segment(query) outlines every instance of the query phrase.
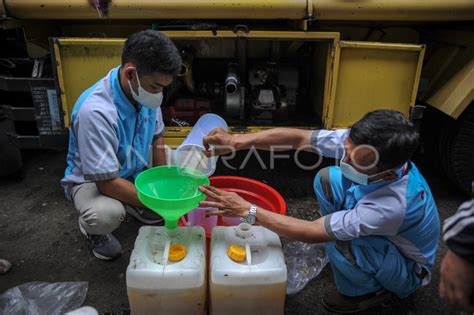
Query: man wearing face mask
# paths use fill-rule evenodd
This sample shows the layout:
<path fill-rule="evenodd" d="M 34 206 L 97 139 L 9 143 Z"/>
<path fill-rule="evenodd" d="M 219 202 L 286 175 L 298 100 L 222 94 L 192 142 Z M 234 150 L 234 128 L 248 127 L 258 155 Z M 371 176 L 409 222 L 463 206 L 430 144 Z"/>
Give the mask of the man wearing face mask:
<path fill-rule="evenodd" d="M 170 85 L 182 66 L 180 54 L 171 40 L 160 32 L 148 30 L 132 34 L 125 43 L 121 56 L 122 62 L 120 66 L 113 69 L 78 98 L 74 107 L 71 120 L 69 147 L 65 175 L 61 182 L 67 197 L 72 200 L 79 213 L 79 226 L 82 233 L 87 236 L 91 252 L 99 259 L 110 260 L 119 256 L 122 251 L 120 243 L 112 233 L 124 219 L 126 212 L 147 224 L 154 224 L 163 221 L 160 217 L 144 207 L 138 199 L 133 181 L 137 175 L 149 165 L 157 166 L 166 164 L 162 135 L 164 128 L 160 106 L 163 98 L 163 89 Z"/>
<path fill-rule="evenodd" d="M 413 124 L 400 113 L 392 110 L 378 110 L 367 114 L 349 129 L 337 130 L 318 130 L 314 131 L 278 128 L 247 135 L 229 135 L 222 130 L 215 130 L 203 140 L 208 145 L 213 145 L 217 154 L 225 154 L 231 147 L 239 150 L 253 147 L 264 150 L 279 145 L 299 149 L 314 150 L 326 157 L 340 159 L 340 166 L 333 166 L 320 170 L 314 180 L 314 190 L 319 203 L 322 217 L 314 221 L 307 221 L 276 214 L 251 204 L 236 194 L 208 186 L 202 186 L 200 190 L 215 201 L 203 201 L 200 206 L 218 208 L 212 214 L 240 217 L 248 223 L 256 222 L 286 238 L 311 243 L 325 243 L 336 284 L 337 290 L 327 293 L 321 302 L 330 311 L 344 313 L 356 312 L 389 302 L 394 294 L 402 299 L 429 282 L 439 240 L 440 226 L 437 208 L 428 184 L 410 159 L 418 144 L 418 134 Z"/>

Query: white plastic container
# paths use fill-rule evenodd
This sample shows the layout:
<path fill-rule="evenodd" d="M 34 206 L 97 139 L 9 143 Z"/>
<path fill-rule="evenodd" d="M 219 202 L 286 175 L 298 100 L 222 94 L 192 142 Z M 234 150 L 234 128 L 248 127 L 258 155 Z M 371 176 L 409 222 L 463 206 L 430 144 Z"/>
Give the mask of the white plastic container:
<path fill-rule="evenodd" d="M 164 227 L 144 226 L 139 231 L 126 273 L 127 291 L 132 315 L 177 314 L 205 314 L 206 310 L 207 286 L 205 233 L 203 227 L 185 227 L 176 229 L 175 235 L 169 235 Z M 175 262 L 169 261 L 169 247 L 174 244 L 183 244 L 186 249 L 186 254 L 182 260 Z"/>
<path fill-rule="evenodd" d="M 179 147 L 174 151 L 174 163 L 178 166 L 197 170 L 201 172 L 207 177 L 212 175 L 215 170 L 218 157 L 215 156 L 208 158 L 203 153 L 205 149 L 203 142 L 203 138 L 209 134 L 213 130 L 217 128 L 223 128 L 226 132 L 228 128 L 227 124 L 223 118 L 214 114 L 205 114 L 198 120 L 187 137 Z"/>
<path fill-rule="evenodd" d="M 96 309 L 92 307 L 88 306 L 83 306 L 83 307 L 67 313 L 64 314 L 67 315 L 98 315 L 98 313 Z"/>
<path fill-rule="evenodd" d="M 271 315 L 284 314 L 284 306 L 287 282 L 287 270 L 278 235 L 261 226 L 251 226 L 247 224 L 243 224 L 233 227 L 217 227 L 213 229 L 211 243 L 210 274 L 210 314 L 216 315 L 233 314 L 267 314 Z M 243 262 L 236 262 L 228 257 L 227 250 L 232 245 L 238 245 L 245 248 L 246 258 Z"/>

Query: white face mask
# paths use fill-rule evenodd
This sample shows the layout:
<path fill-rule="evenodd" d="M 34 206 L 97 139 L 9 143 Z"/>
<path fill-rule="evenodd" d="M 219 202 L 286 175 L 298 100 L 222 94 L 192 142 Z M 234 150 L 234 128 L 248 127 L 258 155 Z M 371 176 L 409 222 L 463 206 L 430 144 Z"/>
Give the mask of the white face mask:
<path fill-rule="evenodd" d="M 369 175 L 362 173 L 358 171 L 351 165 L 343 161 L 346 155 L 345 151 L 344 154 L 341 160 L 340 161 L 340 168 L 342 173 L 344 177 L 353 182 L 362 185 L 366 185 L 380 182 L 384 180 L 382 177 L 381 179 L 374 181 L 370 182 L 370 179 L 385 173 L 392 171 L 392 169 L 386 170 L 382 172 L 375 174 L 369 176 Z"/>
<path fill-rule="evenodd" d="M 163 98 L 163 93 L 161 92 L 155 93 L 151 93 L 147 91 L 143 88 L 142 87 L 139 79 L 137 70 L 135 68 L 136 77 L 137 75 L 138 89 L 138 95 L 136 94 L 131 85 L 130 80 L 128 80 L 128 83 L 133 97 L 138 103 L 142 104 L 146 107 L 149 108 L 156 108 L 160 106 L 162 102 Z"/>

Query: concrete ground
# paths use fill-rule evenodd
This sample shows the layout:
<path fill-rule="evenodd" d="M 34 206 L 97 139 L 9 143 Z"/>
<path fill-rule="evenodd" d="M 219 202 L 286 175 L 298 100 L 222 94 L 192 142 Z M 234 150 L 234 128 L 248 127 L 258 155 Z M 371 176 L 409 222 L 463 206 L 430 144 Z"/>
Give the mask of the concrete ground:
<path fill-rule="evenodd" d="M 24 170 L 22 179 L 6 178 L 0 179 L 0 258 L 10 259 L 13 266 L 9 273 L 0 277 L 0 293 L 9 288 L 29 281 L 86 281 L 90 284 L 86 305 L 90 305 L 107 314 L 128 314 L 129 307 L 126 293 L 125 272 L 136 235 L 140 225 L 132 218 L 127 218 L 115 234 L 122 243 L 125 253 L 114 262 L 103 262 L 89 256 L 86 241 L 79 231 L 76 212 L 72 205 L 64 196 L 59 183 L 63 173 L 65 164 L 65 153 L 49 151 L 27 151 L 24 160 Z M 219 170 L 220 174 L 232 173 L 265 181 L 279 190 L 287 201 L 289 215 L 309 219 L 316 219 L 318 206 L 311 192 L 312 179 L 316 171 L 304 172 L 284 162 L 280 163 L 275 171 L 261 170 L 251 164 L 243 171 L 235 171 Z M 405 300 L 395 302 L 389 306 L 372 310 L 365 314 L 456 314 L 438 297 L 439 264 L 446 251 L 446 247 L 441 244 L 431 284 L 421 289 Z M 298 294 L 286 297 L 286 314 L 328 314 L 321 305 L 320 301 L 323 293 L 335 287 L 330 268 L 326 267 L 319 276 L 309 283 L 305 289 Z M 458 194 L 452 184 L 443 177 L 421 164 L 421 168 L 431 186 L 436 198 L 442 220 L 454 213 L 465 197 Z"/>

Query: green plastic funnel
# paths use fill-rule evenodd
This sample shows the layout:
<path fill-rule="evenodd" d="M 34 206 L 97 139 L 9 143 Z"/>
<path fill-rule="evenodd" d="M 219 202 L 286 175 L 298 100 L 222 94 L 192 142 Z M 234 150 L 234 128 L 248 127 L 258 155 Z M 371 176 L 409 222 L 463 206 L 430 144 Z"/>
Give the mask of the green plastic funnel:
<path fill-rule="evenodd" d="M 198 187 L 205 184 L 209 184 L 209 179 L 202 174 L 196 171 L 188 169 L 184 170 L 176 166 L 159 166 L 141 172 L 136 178 L 135 183 L 139 200 L 147 207 L 164 218 L 165 222 L 165 227 L 169 229 L 176 229 L 179 218 L 193 209 L 198 207 L 199 202 L 204 200 L 205 196 L 198 190 Z"/>

